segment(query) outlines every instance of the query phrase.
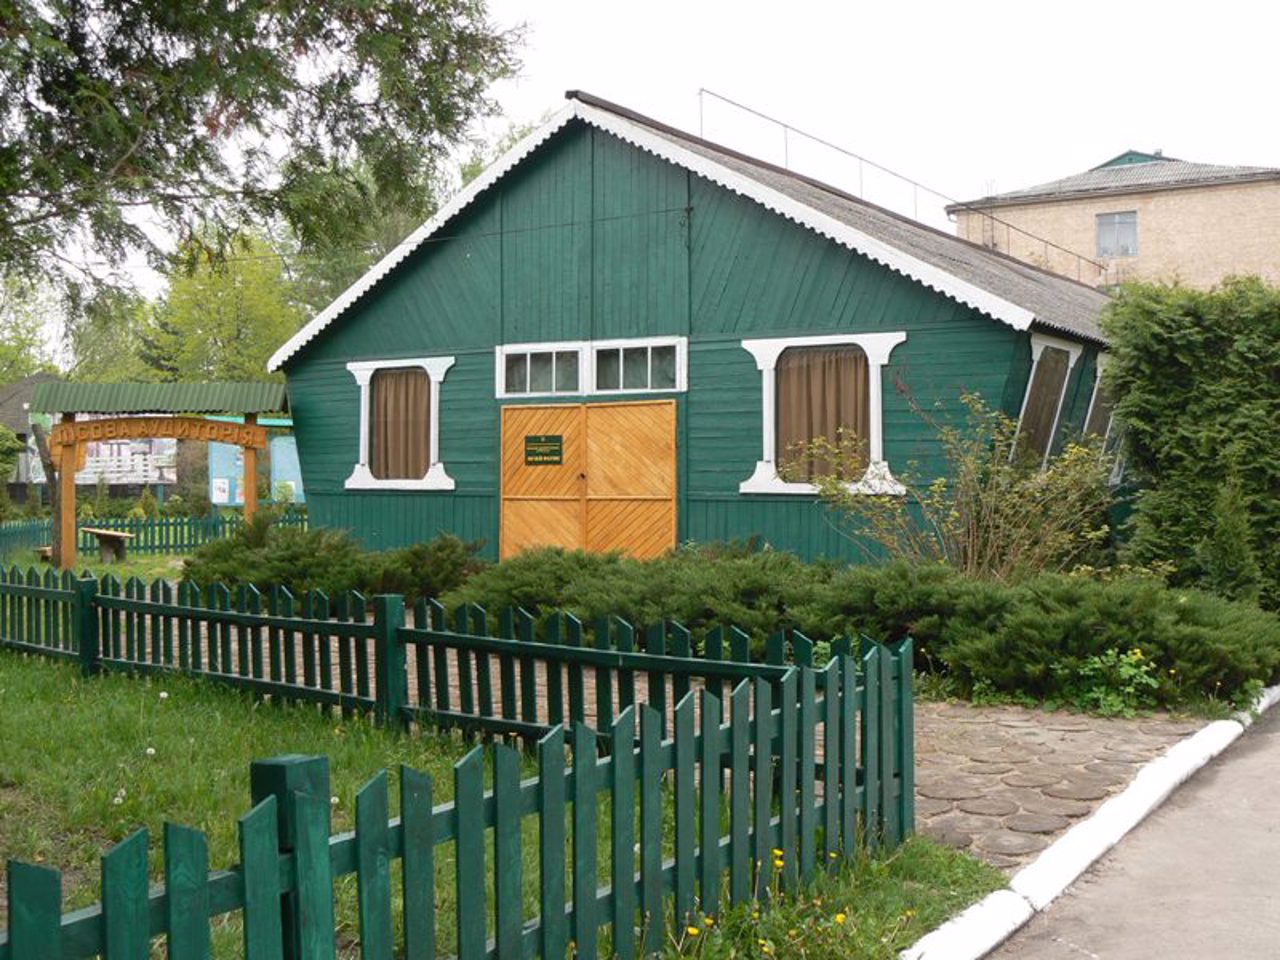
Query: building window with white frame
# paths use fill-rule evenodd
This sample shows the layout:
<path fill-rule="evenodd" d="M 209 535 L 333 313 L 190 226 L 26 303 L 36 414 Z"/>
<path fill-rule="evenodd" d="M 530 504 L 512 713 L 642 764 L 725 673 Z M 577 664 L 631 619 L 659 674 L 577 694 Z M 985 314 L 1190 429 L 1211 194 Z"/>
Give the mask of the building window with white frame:
<path fill-rule="evenodd" d="M 1081 345 L 1037 334 L 1031 334 L 1032 367 L 1020 414 L 1015 447 L 1020 454 L 1037 457 L 1042 467 L 1047 463 L 1060 420 L 1067 384 L 1072 370 L 1082 351 Z"/>
<path fill-rule="evenodd" d="M 1113 401 L 1102 381 L 1105 359 L 1101 354 L 1095 363 L 1095 380 L 1083 432 L 1086 437 L 1099 437 L 1105 440 L 1110 437 L 1113 419 Z"/>
<path fill-rule="evenodd" d="M 594 386 L 597 393 L 636 391 L 661 391 L 678 389 L 679 379 L 678 374 L 681 339 L 646 341 L 597 342 L 593 344 L 594 364 Z"/>
<path fill-rule="evenodd" d="M 893 478 L 883 454 L 882 372 L 894 348 L 907 338 L 903 332 L 744 340 L 741 346 L 753 355 L 762 381 L 762 455 L 752 475 L 738 486 L 741 493 L 816 494 L 813 479 L 831 473 L 835 465 L 818 461 L 807 452 L 810 444 L 821 437 L 836 445 L 850 439 L 858 441 L 866 459 L 858 468 L 859 476 L 848 478 L 851 491 L 881 494 L 902 494 L 905 489 Z"/>
<path fill-rule="evenodd" d="M 1096 255 L 1101 258 L 1134 257 L 1138 254 L 1137 237 L 1137 211 L 1126 211 L 1096 214 Z"/>
<path fill-rule="evenodd" d="M 610 340 L 507 344 L 496 347 L 496 398 L 566 397 L 599 394 L 678 392 L 686 390 L 687 338 L 678 336 Z"/>
<path fill-rule="evenodd" d="M 562 394 L 574 395 L 580 393 L 581 350 L 579 346 L 565 346 L 546 349 L 530 349 L 508 348 L 503 350 L 503 393 L 510 396 L 527 395 L 540 396 Z"/>
<path fill-rule="evenodd" d="M 357 463 L 344 485 L 348 489 L 451 490 L 455 487 L 439 457 L 439 425 L 440 385 L 454 362 L 454 356 L 401 360 L 359 361 L 346 364 L 360 388 L 360 425 Z"/>

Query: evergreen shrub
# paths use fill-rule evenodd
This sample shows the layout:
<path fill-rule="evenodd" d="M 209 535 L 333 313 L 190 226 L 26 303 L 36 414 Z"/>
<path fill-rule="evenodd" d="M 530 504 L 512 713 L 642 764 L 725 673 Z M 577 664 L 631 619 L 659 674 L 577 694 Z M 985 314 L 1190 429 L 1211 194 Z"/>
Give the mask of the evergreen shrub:
<path fill-rule="evenodd" d="M 1202 585 L 1231 597 L 1257 596 L 1264 607 L 1280 609 L 1280 551 L 1263 549 L 1280 539 L 1280 375 L 1280 290 L 1256 278 L 1237 278 L 1207 292 L 1175 286 L 1137 285 L 1127 288 L 1103 320 L 1112 345 L 1103 380 L 1114 398 L 1117 420 L 1122 426 L 1127 477 L 1138 485 L 1125 558 L 1136 564 L 1169 563 L 1174 585 Z"/>

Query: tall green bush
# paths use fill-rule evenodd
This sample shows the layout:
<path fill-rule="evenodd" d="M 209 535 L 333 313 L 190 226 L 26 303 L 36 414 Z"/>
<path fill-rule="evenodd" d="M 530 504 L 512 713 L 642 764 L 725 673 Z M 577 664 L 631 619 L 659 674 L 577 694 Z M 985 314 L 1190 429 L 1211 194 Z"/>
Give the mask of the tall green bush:
<path fill-rule="evenodd" d="M 1230 563 L 1223 551 L 1230 528 L 1244 532 L 1243 543 L 1274 544 L 1280 535 L 1280 375 L 1280 290 L 1254 278 L 1240 278 L 1207 292 L 1175 286 L 1139 285 L 1126 288 L 1103 321 L 1111 342 L 1111 358 L 1103 376 L 1123 430 L 1127 473 L 1138 484 L 1126 555 L 1137 564 L 1171 563 L 1175 585 L 1202 584 L 1231 594 L 1240 588 L 1223 563 Z M 1256 555 L 1258 596 L 1265 607 L 1280 608 L 1280 550 Z M 1235 482 L 1239 489 L 1225 494 L 1232 503 L 1221 501 L 1223 485 Z"/>

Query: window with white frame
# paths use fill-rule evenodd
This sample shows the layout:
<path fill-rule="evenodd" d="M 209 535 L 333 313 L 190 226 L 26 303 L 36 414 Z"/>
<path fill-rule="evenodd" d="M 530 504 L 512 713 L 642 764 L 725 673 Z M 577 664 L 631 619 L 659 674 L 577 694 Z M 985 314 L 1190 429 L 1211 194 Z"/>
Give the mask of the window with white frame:
<path fill-rule="evenodd" d="M 640 391 L 666 391 L 680 389 L 680 375 L 683 338 L 607 341 L 592 343 L 594 392 L 601 393 Z"/>
<path fill-rule="evenodd" d="M 1096 214 L 1096 256 L 1109 258 L 1137 256 L 1137 211 L 1125 211 Z"/>
<path fill-rule="evenodd" d="M 439 457 L 439 424 L 440 386 L 456 359 L 451 356 L 441 357 L 350 362 L 346 365 L 360 389 L 359 444 L 357 462 L 344 485 L 351 489 L 452 490 L 455 486 Z"/>
<path fill-rule="evenodd" d="M 1086 437 L 1094 436 L 1106 439 L 1110 437 L 1113 418 L 1113 405 L 1112 400 L 1102 381 L 1105 359 L 1101 354 L 1095 363 L 1095 380 L 1083 432 Z"/>
<path fill-rule="evenodd" d="M 893 477 L 883 455 L 882 372 L 894 348 L 906 339 L 906 332 L 893 332 L 743 340 L 742 347 L 752 354 L 762 378 L 762 454 L 751 476 L 738 485 L 741 493 L 814 494 L 817 489 L 811 480 L 829 470 L 831 465 L 815 462 L 807 452 L 809 444 L 821 437 L 836 445 L 853 438 L 865 453 L 865 467 L 859 477 L 849 478 L 852 491 L 881 494 L 900 494 L 906 491 Z M 779 475 L 780 466 L 789 478 Z"/>
<path fill-rule="evenodd" d="M 1037 457 L 1043 467 L 1047 462 L 1060 420 L 1063 402 L 1070 374 L 1082 351 L 1081 345 L 1039 334 L 1031 334 L 1032 367 L 1019 418 L 1016 443 L 1016 450 L 1022 454 Z"/>
<path fill-rule="evenodd" d="M 496 371 L 495 390 L 497 398 L 548 397 L 603 394 L 684 391 L 687 383 L 687 337 L 654 337 L 593 341 L 575 341 L 503 345 L 496 348 Z"/>
<path fill-rule="evenodd" d="M 503 348 L 500 356 L 502 381 L 500 394 L 508 396 L 551 396 L 559 394 L 580 394 L 583 349 L 581 344 L 559 344 L 526 348 L 518 345 Z"/>

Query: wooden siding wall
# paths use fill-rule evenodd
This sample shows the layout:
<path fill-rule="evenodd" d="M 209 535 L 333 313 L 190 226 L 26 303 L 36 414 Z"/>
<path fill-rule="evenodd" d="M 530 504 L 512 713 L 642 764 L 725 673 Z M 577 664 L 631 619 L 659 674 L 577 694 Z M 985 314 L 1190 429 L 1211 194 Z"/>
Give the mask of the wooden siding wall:
<path fill-rule="evenodd" d="M 500 183 L 287 366 L 286 370 L 313 523 L 350 529 L 370 547 L 390 547 L 428 538 L 443 530 L 485 541 L 488 555 L 497 553 L 500 408 L 494 397 L 494 344 L 663 335 L 689 336 L 689 391 L 678 398 L 679 538 L 706 541 L 754 536 L 806 555 L 852 556 L 852 551 L 811 498 L 742 496 L 736 490 L 760 456 L 760 378 L 741 338 L 849 331 L 906 330 L 908 339 L 895 350 L 884 380 L 885 455 L 896 471 L 915 460 L 929 474 L 943 469 L 927 417 L 940 421 L 962 416 L 960 393 L 977 392 L 1016 416 L 1030 367 L 1029 337 L 907 280 L 743 199 L 592 129 L 577 127 L 562 132 Z M 441 390 L 440 455 L 458 488 L 450 494 L 343 490 L 357 452 L 359 394 L 346 362 L 443 354 L 457 357 Z M 1088 350 L 1073 372 L 1063 412 L 1063 425 L 1083 422 L 1093 380 L 1093 359 Z"/>

